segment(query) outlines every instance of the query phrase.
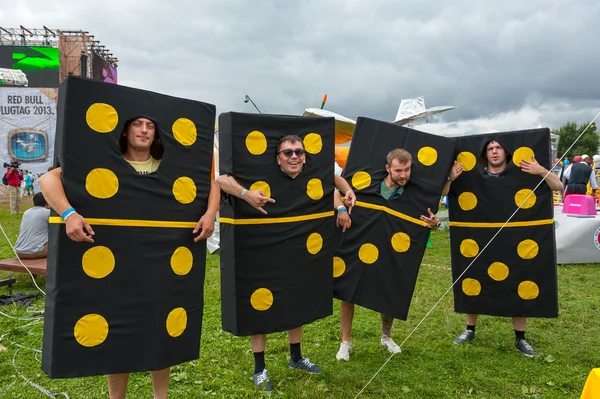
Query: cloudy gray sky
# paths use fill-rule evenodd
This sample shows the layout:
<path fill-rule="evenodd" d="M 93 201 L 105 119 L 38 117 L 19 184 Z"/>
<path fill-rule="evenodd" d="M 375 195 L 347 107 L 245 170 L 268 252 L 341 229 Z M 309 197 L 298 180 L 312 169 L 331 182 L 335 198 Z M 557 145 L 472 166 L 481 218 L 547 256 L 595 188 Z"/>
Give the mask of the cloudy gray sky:
<path fill-rule="evenodd" d="M 304 1 L 178 0 L 171 1 L 131 0 L 106 1 L 20 0 L 0 9 L 0 20 L 3 27 L 43 27 L 90 31 L 119 58 L 119 84 L 214 103 L 218 113 L 229 111 L 253 112 L 251 105 L 243 102 L 245 94 L 249 94 L 262 110 L 271 113 L 299 115 L 307 107 L 320 107 L 322 95 L 328 93 L 326 109 L 348 116 L 366 116 L 392 122 L 402 98 L 424 96 L 427 106 L 454 105 L 460 108 L 430 119 L 430 123 L 418 127 L 433 132 L 498 131 L 542 126 L 557 127 L 569 120 L 580 122 L 591 120 L 600 110 L 600 53 L 598 49 L 600 2 L 594 0 L 560 1 L 524 0 L 496 2 L 473 1 L 337 0 Z"/>

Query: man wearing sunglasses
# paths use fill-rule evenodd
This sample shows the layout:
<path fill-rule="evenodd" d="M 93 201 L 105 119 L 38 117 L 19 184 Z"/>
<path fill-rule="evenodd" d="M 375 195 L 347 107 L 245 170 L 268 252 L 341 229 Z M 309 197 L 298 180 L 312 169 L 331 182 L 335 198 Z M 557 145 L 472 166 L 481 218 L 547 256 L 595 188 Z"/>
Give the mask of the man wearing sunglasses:
<path fill-rule="evenodd" d="M 281 171 L 287 174 L 290 178 L 295 179 L 301 173 L 306 162 L 306 155 L 302 139 L 295 135 L 289 135 L 282 138 L 278 145 L 276 159 Z M 263 207 L 268 203 L 275 203 L 275 199 L 269 197 L 261 190 L 248 190 L 240 185 L 231 175 L 220 175 L 217 180 L 222 190 L 228 194 L 242 199 L 264 214 L 268 213 Z M 355 194 L 344 178 L 335 175 L 335 184 L 337 189 L 346 194 L 343 201 L 338 190 L 334 193 L 334 205 L 338 209 L 337 226 L 342 227 L 344 231 L 351 224 L 349 214 L 356 201 Z M 264 356 L 266 341 L 266 334 L 251 335 L 251 344 L 255 362 L 255 369 L 253 375 L 254 382 L 260 390 L 271 391 L 272 387 L 266 371 Z M 315 374 L 321 373 L 321 369 L 317 365 L 302 357 L 300 345 L 302 333 L 302 326 L 288 331 L 291 358 L 289 367 Z M 347 211 L 344 203 L 349 207 Z"/>

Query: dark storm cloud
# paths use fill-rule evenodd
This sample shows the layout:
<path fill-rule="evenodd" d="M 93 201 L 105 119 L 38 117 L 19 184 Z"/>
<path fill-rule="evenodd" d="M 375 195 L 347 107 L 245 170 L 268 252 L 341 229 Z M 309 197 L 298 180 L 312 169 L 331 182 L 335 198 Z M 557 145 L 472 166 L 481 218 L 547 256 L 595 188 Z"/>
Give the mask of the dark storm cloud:
<path fill-rule="evenodd" d="M 537 124 L 559 126 L 568 120 L 584 121 L 594 117 L 600 105 L 600 86 L 597 69 L 600 59 L 595 47 L 600 31 L 595 17 L 600 14 L 600 3 L 589 0 L 576 2 L 538 0 L 495 2 L 453 1 L 307 1 L 297 2 L 253 1 L 179 1 L 170 3 L 123 0 L 111 3 L 25 1 L 12 8 L 3 10 L 2 24 L 6 26 L 48 27 L 89 30 L 119 58 L 119 79 L 122 84 L 215 103 L 220 113 L 231 110 L 253 112 L 251 105 L 243 103 L 244 94 L 249 94 L 261 109 L 270 113 L 301 114 L 304 108 L 319 106 L 324 93 L 328 93 L 327 109 L 349 116 L 367 116 L 393 121 L 401 98 L 424 96 L 427 106 L 456 105 L 460 108 L 439 116 L 431 121 L 454 121 L 456 126 L 476 126 L 484 120 L 494 121 L 494 126 L 530 127 Z"/>

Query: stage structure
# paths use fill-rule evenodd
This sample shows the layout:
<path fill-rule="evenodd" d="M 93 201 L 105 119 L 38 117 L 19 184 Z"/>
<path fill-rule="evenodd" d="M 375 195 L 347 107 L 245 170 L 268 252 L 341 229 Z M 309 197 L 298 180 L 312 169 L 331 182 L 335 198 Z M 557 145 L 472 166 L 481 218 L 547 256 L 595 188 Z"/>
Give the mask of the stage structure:
<path fill-rule="evenodd" d="M 34 178 L 34 190 L 38 192 L 37 179 L 52 165 L 54 153 L 54 142 L 56 127 L 56 114 L 59 84 L 69 76 L 78 76 L 109 83 L 117 84 L 117 74 L 118 60 L 108 48 L 87 31 L 44 28 L 28 28 L 21 26 L 17 28 L 0 27 L 0 161 L 5 162 L 19 161 L 21 169 L 30 171 Z"/>

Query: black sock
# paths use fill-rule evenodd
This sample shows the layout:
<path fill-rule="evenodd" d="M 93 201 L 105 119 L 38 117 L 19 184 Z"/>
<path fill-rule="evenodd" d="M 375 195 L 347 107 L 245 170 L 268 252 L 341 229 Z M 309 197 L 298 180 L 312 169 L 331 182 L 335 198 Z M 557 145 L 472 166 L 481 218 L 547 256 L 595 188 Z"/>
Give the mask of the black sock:
<path fill-rule="evenodd" d="M 295 362 L 300 361 L 298 360 L 302 359 L 301 352 L 301 346 L 300 342 L 295 344 L 290 344 L 290 348 L 291 360 Z"/>
<path fill-rule="evenodd" d="M 255 363 L 255 367 L 254 374 L 256 374 L 262 372 L 265 368 L 264 351 L 262 352 L 253 352 L 254 356 Z"/>
<path fill-rule="evenodd" d="M 525 331 L 519 331 L 515 330 L 516 341 L 519 341 L 521 339 L 525 339 Z"/>
<path fill-rule="evenodd" d="M 473 331 L 474 334 L 475 332 L 475 325 L 468 325 L 468 323 L 466 329 L 469 330 Z"/>

